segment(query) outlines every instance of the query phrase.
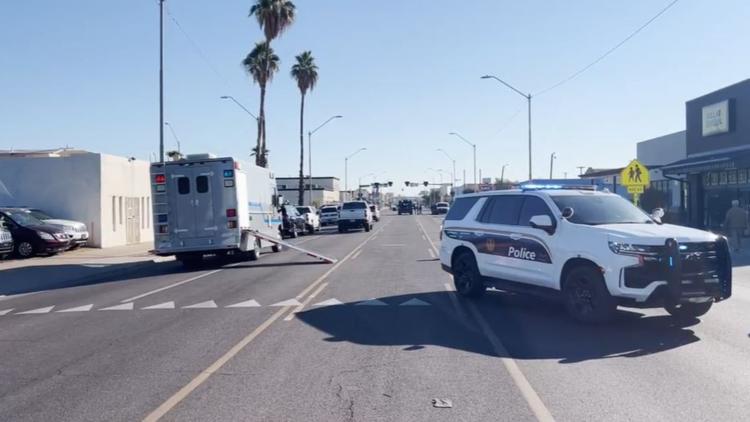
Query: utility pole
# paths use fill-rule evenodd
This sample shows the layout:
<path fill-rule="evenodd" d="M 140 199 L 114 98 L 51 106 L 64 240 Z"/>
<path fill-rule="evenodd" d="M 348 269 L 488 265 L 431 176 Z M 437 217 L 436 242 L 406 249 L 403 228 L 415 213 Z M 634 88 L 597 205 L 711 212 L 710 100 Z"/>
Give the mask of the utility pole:
<path fill-rule="evenodd" d="M 505 168 L 509 165 L 507 164 L 503 164 L 501 170 L 501 175 L 500 182 L 501 186 L 504 186 L 504 176 Z"/>
<path fill-rule="evenodd" d="M 579 176 L 584 174 L 584 171 L 583 170 L 587 167 L 585 166 L 577 166 L 577 168 L 579 171 Z"/>
<path fill-rule="evenodd" d="M 554 161 L 556 157 L 556 154 L 553 152 L 550 157 L 550 171 L 549 178 L 550 180 L 553 179 L 553 167 Z"/>
<path fill-rule="evenodd" d="M 160 130 L 159 151 L 159 159 L 161 163 L 164 163 L 164 112 L 163 89 L 163 14 L 164 0 L 159 0 L 160 19 L 159 28 L 159 100 L 160 118 L 159 126 Z"/>

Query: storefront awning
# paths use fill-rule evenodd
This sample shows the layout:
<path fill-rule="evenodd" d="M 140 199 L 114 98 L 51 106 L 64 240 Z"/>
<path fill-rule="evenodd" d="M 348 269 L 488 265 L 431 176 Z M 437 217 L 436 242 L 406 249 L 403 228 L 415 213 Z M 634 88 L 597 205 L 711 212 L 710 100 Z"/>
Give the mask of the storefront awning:
<path fill-rule="evenodd" d="M 750 167 L 750 150 L 741 150 L 694 157 L 690 157 L 665 165 L 661 168 L 663 174 L 677 174 L 700 173 L 708 171 L 733 169 Z"/>

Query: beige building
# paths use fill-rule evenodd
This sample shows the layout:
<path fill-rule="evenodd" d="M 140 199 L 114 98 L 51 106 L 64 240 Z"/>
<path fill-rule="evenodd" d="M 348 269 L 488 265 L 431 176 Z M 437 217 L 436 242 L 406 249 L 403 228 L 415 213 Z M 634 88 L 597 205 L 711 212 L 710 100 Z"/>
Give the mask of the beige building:
<path fill-rule="evenodd" d="M 312 177 L 312 202 L 310 196 L 310 192 L 308 178 L 304 178 L 304 188 L 303 203 L 318 206 L 329 203 L 337 203 L 340 199 L 339 194 L 340 182 L 338 178 L 334 177 Z M 298 193 L 298 177 L 277 177 L 276 180 L 278 194 L 291 204 L 297 205 Z"/>
<path fill-rule="evenodd" d="M 41 209 L 54 217 L 84 222 L 87 226 L 90 234 L 89 245 L 102 248 L 153 241 L 149 172 L 150 163 L 134 159 L 71 149 L 16 151 L 0 151 L 0 206 L 23 206 Z"/>

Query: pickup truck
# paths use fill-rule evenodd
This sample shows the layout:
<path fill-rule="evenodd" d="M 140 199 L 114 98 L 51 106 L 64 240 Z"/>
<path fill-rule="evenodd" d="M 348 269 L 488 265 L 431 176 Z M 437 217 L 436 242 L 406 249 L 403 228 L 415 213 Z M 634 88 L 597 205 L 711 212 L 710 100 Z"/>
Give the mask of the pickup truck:
<path fill-rule="evenodd" d="M 343 233 L 352 228 L 362 228 L 367 232 L 371 231 L 373 224 L 372 214 L 366 201 L 362 201 L 344 202 L 339 213 L 338 226 L 339 233 Z"/>
<path fill-rule="evenodd" d="M 323 227 L 330 224 L 333 225 L 337 224 L 339 215 L 339 211 L 337 205 L 324 205 L 319 209 L 320 215 L 320 222 Z"/>
<path fill-rule="evenodd" d="M 320 217 L 317 210 L 312 206 L 298 206 L 296 208 L 303 218 L 305 222 L 305 228 L 309 234 L 313 234 L 321 229 Z"/>

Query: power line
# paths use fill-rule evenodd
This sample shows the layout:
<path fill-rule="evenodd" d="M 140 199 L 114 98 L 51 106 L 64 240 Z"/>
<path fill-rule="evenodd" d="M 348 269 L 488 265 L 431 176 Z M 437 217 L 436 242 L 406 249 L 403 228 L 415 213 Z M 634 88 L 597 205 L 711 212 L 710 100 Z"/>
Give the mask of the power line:
<path fill-rule="evenodd" d="M 657 13 L 642 25 L 620 42 L 590 63 L 562 80 L 538 92 L 533 96 L 538 96 L 548 92 L 574 79 L 601 61 L 612 53 L 648 26 L 678 2 L 680 0 L 673 0 Z"/>
<path fill-rule="evenodd" d="M 525 107 L 520 107 L 522 108 L 517 109 L 509 118 L 505 120 L 501 127 L 494 135 L 495 136 L 499 135 L 507 129 L 513 121 L 520 113 L 524 108 Z"/>

